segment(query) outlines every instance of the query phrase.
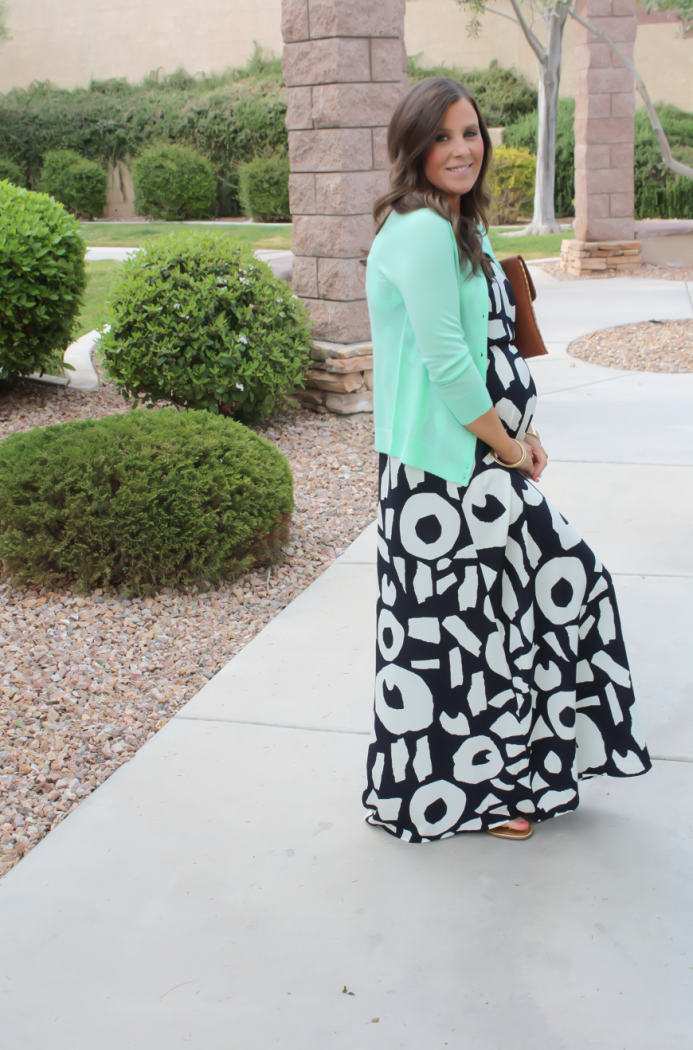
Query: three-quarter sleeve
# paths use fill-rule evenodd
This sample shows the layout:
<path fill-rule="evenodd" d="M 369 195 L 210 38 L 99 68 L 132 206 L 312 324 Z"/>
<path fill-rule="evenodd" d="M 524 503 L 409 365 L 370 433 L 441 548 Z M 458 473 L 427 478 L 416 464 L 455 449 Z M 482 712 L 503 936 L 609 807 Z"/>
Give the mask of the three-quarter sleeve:
<path fill-rule="evenodd" d="M 457 249 L 452 228 L 446 220 L 429 209 L 424 208 L 408 215 L 395 240 L 396 250 L 388 258 L 388 276 L 401 295 L 425 366 L 432 382 L 452 414 L 463 425 L 472 422 L 491 408 L 492 403 L 483 378 L 470 355 L 461 318 L 456 256 Z"/>

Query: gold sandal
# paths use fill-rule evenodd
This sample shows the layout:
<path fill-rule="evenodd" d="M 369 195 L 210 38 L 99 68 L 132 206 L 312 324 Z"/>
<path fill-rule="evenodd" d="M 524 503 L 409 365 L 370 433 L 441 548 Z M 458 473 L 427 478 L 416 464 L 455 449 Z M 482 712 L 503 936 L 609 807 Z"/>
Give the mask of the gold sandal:
<path fill-rule="evenodd" d="M 506 839 L 519 840 L 527 839 L 533 835 L 533 827 L 528 823 L 527 829 L 523 830 L 515 829 L 505 826 L 501 826 L 490 829 L 486 829 L 486 833 L 493 836 Z"/>

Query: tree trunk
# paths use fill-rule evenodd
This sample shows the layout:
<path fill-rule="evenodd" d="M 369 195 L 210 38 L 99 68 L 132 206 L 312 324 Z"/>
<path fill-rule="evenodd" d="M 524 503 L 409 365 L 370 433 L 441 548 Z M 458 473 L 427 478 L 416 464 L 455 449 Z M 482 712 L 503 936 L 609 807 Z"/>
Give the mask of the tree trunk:
<path fill-rule="evenodd" d="M 545 16 L 547 23 L 547 42 L 543 59 L 540 63 L 540 75 L 538 89 L 538 132 L 534 211 L 531 224 L 523 230 L 523 234 L 541 235 L 560 232 L 560 227 L 556 220 L 554 210 L 555 166 L 557 114 L 561 69 L 563 32 L 568 12 L 564 5 L 557 3 Z"/>

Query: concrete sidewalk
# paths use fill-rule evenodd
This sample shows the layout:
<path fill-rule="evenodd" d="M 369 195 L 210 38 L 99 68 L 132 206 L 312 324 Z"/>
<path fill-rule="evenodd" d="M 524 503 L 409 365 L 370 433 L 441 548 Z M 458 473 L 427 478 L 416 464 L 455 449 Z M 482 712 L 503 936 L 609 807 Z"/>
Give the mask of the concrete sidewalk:
<path fill-rule="evenodd" d="M 552 283 L 541 281 L 539 313 L 552 355 L 531 365 L 542 395 L 536 424 L 553 457 L 543 483 L 547 493 L 588 539 L 614 573 L 645 730 L 655 761 L 651 775 L 631 780 L 594 779 L 583 784 L 578 813 L 543 824 L 529 843 L 512 843 L 472 834 L 424 846 L 408 846 L 363 823 L 360 795 L 371 716 L 374 634 L 375 558 L 374 526 L 282 613 L 152 740 L 0 882 L 0 966 L 3 1042 L 14 1050 L 168 1049 L 181 1045 L 207 1050 L 323 1049 L 452 1047 L 485 1050 L 688 1050 L 693 1019 L 691 937 L 693 750 L 692 682 L 693 566 L 689 540 L 693 506 L 693 376 L 633 375 L 569 360 L 566 341 L 607 323 L 693 315 L 685 285 L 626 281 Z"/>

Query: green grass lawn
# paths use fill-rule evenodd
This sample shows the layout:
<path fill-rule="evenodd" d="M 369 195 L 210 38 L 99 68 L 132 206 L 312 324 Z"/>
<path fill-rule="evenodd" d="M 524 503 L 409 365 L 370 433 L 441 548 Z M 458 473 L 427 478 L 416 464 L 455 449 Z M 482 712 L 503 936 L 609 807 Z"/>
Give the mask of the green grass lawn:
<path fill-rule="evenodd" d="M 84 223 L 81 228 L 89 246 L 145 246 L 150 239 L 178 229 L 190 234 L 212 230 L 262 248 L 291 248 L 291 230 L 287 227 L 279 229 L 271 226 L 240 226 L 236 224 L 226 224 L 210 227 L 172 223 L 122 224 L 106 224 Z M 106 323 L 107 300 L 121 264 L 113 261 L 86 262 L 88 284 L 74 339 Z M 574 236 L 571 229 L 560 234 L 537 237 L 503 237 L 498 230 L 490 230 L 491 245 L 500 258 L 510 255 L 521 254 L 527 259 L 559 257 L 561 240 Z"/>
<path fill-rule="evenodd" d="M 554 257 L 559 257 L 562 239 L 573 239 L 575 233 L 572 229 L 564 231 L 559 234 L 553 234 L 542 236 L 521 236 L 515 237 L 503 235 L 500 230 L 494 229 L 489 232 L 489 237 L 493 248 L 500 259 L 510 255 L 522 255 L 526 260 Z"/>
<path fill-rule="evenodd" d="M 122 247 L 145 246 L 153 239 L 175 232 L 191 235 L 213 232 L 262 249 L 289 249 L 291 245 L 291 228 L 268 225 L 248 225 L 232 223 L 221 223 L 210 226 L 193 224 L 157 222 L 147 223 L 98 223 L 88 222 L 81 225 L 82 234 L 89 247 Z M 572 229 L 559 234 L 543 236 L 509 237 L 502 235 L 501 231 L 495 229 L 490 231 L 491 244 L 499 257 L 521 254 L 527 259 L 532 259 L 559 256 L 561 240 L 574 237 Z M 106 263 L 93 264 L 102 267 Z"/>
<path fill-rule="evenodd" d="M 233 223 L 219 223 L 212 225 L 204 225 L 170 222 L 132 223 L 112 223 L 82 222 L 81 233 L 89 247 L 144 247 L 154 239 L 176 232 L 191 236 L 212 233 L 230 237 L 245 244 L 252 244 L 254 248 L 269 249 L 289 249 L 291 245 L 291 228 L 287 226 L 265 225 L 249 225 Z"/>
<path fill-rule="evenodd" d="M 108 297 L 117 275 L 121 263 L 112 261 L 86 262 L 87 280 L 87 286 L 82 307 L 78 319 L 73 338 L 76 339 L 94 329 L 102 327 L 106 322 L 106 308 Z"/>

